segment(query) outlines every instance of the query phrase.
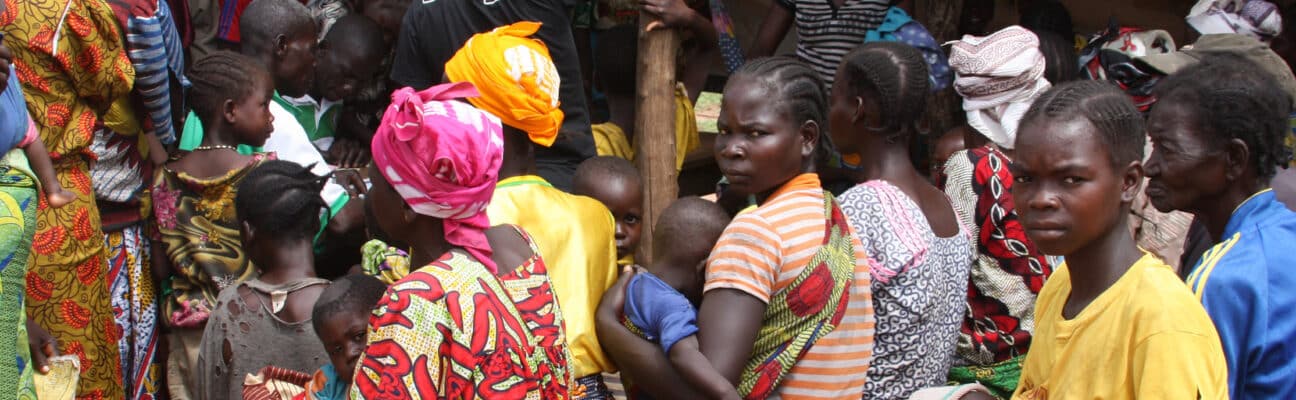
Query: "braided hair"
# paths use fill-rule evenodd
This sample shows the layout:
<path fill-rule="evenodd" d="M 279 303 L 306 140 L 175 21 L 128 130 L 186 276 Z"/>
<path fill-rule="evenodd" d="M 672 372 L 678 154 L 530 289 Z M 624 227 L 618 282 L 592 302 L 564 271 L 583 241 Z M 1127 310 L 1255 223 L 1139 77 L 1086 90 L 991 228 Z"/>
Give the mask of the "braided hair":
<path fill-rule="evenodd" d="M 213 123 L 219 119 L 223 111 L 224 103 L 229 100 L 240 102 L 252 95 L 258 79 L 271 80 L 268 73 L 261 64 L 246 56 L 225 50 L 215 52 L 193 64 L 188 70 L 186 76 L 193 85 L 188 92 L 188 101 L 199 120 Z"/>
<path fill-rule="evenodd" d="M 1161 104 L 1171 102 L 1188 107 L 1202 135 L 1216 148 L 1222 148 L 1229 140 L 1240 139 L 1245 143 L 1250 153 L 1250 162 L 1260 178 L 1267 180 L 1275 175 L 1279 166 L 1286 166 L 1293 156 L 1283 140 L 1289 130 L 1290 99 L 1271 75 L 1252 62 L 1232 54 L 1208 54 L 1198 63 L 1183 69 L 1162 80 L 1153 90 Z"/>
<path fill-rule="evenodd" d="M 799 124 L 809 121 L 815 122 L 819 128 L 820 138 L 817 150 L 819 159 L 825 159 L 827 152 L 831 150 L 827 143 L 827 102 L 828 94 L 825 86 L 817 73 L 808 65 L 794 58 L 781 56 L 754 59 L 747 62 L 734 72 L 730 80 L 738 76 L 748 76 L 756 79 L 777 93 L 776 103 L 790 114 L 793 120 Z"/>
<path fill-rule="evenodd" d="M 1050 89 L 1032 104 L 1022 119 L 1022 125 L 1042 119 L 1061 121 L 1079 117 L 1088 121 L 1096 128 L 1103 143 L 1108 150 L 1113 166 L 1120 167 L 1142 159 L 1146 138 L 1143 116 L 1128 96 L 1112 83 L 1108 81 L 1083 80 L 1067 82 Z"/>
<path fill-rule="evenodd" d="M 319 194 L 329 176 L 321 177 L 312 173 L 310 167 L 287 161 L 273 160 L 264 163 L 251 172 L 239 183 L 235 203 L 235 210 L 239 220 L 251 224 L 260 234 L 292 240 L 311 239 L 321 227 L 320 215 L 329 208 Z"/>
<path fill-rule="evenodd" d="M 913 47 L 897 42 L 870 42 L 862 45 L 845 56 L 841 63 L 842 80 L 838 80 L 838 84 L 845 84 L 851 96 L 869 97 L 875 99 L 882 117 L 882 132 L 902 134 L 913 130 L 913 125 L 922 115 L 926 106 L 926 97 L 930 87 L 928 67 L 921 53 Z"/>
<path fill-rule="evenodd" d="M 311 320 L 313 328 L 317 334 L 322 331 L 322 325 L 326 319 L 343 312 L 348 312 L 366 315 L 372 311 L 377 305 L 386 291 L 388 286 L 376 278 L 368 275 L 357 274 L 345 276 L 334 281 L 320 294 L 312 310 Z"/>

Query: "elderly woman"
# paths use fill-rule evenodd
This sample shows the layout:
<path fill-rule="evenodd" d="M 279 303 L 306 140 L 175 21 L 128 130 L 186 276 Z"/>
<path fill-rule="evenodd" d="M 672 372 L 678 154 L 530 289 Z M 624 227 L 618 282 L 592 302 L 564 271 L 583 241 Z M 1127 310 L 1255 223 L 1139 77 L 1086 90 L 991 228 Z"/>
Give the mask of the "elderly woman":
<path fill-rule="evenodd" d="M 1296 395 L 1296 371 L 1289 363 L 1296 351 L 1289 343 L 1296 339 L 1296 326 L 1286 314 L 1296 305 L 1296 297 L 1289 288 L 1296 284 L 1296 254 L 1291 251 L 1296 238 L 1296 215 L 1277 199 L 1269 184 L 1279 166 L 1285 166 L 1292 155 L 1282 141 L 1287 132 L 1290 99 L 1263 68 L 1231 55 L 1206 56 L 1199 64 L 1181 70 L 1159 83 L 1155 90 L 1159 99 L 1149 115 L 1148 130 L 1154 147 L 1145 167 L 1150 180 L 1146 191 L 1153 205 L 1162 212 L 1177 210 L 1193 214 L 1217 244 L 1205 253 L 1189 275 L 1188 282 L 1216 326 L 1228 364 L 1229 394 L 1232 399 L 1291 398 Z"/>
<path fill-rule="evenodd" d="M 566 398 L 571 377 L 567 367 L 569 356 L 561 317 L 548 279 L 545 264 L 527 233 L 514 226 L 491 227 L 485 211 L 494 192 L 503 152 L 500 120 L 469 105 L 452 99 L 479 95 L 471 84 L 446 84 L 418 92 L 406 87 L 396 92 L 372 143 L 375 167 L 369 170 L 372 183 L 367 204 L 381 230 L 410 244 L 410 265 L 424 266 L 395 282 L 383 297 L 369 323 L 368 346 L 357 367 L 351 398 Z"/>

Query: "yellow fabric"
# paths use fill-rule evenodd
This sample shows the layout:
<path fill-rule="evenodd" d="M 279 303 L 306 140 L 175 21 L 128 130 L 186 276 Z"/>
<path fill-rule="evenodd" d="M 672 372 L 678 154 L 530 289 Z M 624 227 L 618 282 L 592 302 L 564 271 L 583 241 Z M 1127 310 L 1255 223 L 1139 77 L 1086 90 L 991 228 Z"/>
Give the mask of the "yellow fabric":
<path fill-rule="evenodd" d="M 547 147 L 552 145 L 563 121 L 564 113 L 558 108 L 560 79 L 546 46 L 538 40 L 527 37 L 538 31 L 541 23 L 524 21 L 472 36 L 445 65 L 446 76 L 453 82 L 471 82 L 482 95 L 466 99 L 472 104 L 500 118 L 503 124 L 525 131 L 536 144 Z"/>
<path fill-rule="evenodd" d="M 1034 339 L 1023 363 L 1021 381 L 1013 398 L 1034 400 L 1086 398 L 1119 399 L 1227 399 L 1227 366 L 1216 330 L 1205 311 L 1170 267 L 1154 255 L 1146 254 L 1116 282 L 1072 319 L 1062 319 L 1062 310 L 1071 292 L 1069 266 L 1064 264 L 1056 270 L 1039 295 L 1036 306 L 1036 322 Z"/>
<path fill-rule="evenodd" d="M 615 281 L 617 277 L 614 222 L 610 212 L 598 201 L 587 197 L 568 194 L 554 188 L 538 176 L 525 175 L 501 180 L 487 209 L 487 213 L 492 225 L 517 224 L 532 236 L 548 269 L 550 279 L 564 316 L 568 343 L 573 359 L 573 377 L 582 377 L 603 372 L 616 372 L 615 366 L 603 352 L 596 337 L 594 321 L 595 312 L 602 295 Z"/>
<path fill-rule="evenodd" d="M 700 147 L 700 138 L 693 105 L 684 86 L 677 82 L 675 93 L 676 112 L 675 110 L 676 162 L 677 171 L 681 169 L 686 158 L 689 153 Z M 635 148 L 630 144 L 623 129 L 612 122 L 591 125 L 598 155 L 603 156 L 613 156 L 634 161 L 636 152 Z"/>

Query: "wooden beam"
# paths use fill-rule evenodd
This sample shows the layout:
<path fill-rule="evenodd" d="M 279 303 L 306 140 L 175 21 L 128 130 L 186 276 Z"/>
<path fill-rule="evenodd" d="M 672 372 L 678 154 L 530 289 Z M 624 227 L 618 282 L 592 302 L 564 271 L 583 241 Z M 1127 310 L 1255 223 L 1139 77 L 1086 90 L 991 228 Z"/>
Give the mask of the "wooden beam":
<path fill-rule="evenodd" d="M 657 29 L 647 33 L 646 27 L 653 18 L 641 12 L 639 22 L 640 30 L 638 47 L 637 86 L 635 132 L 636 161 L 644 180 L 644 197 L 642 234 L 636 260 L 641 266 L 652 262 L 652 231 L 663 210 L 677 198 L 678 189 L 676 163 L 674 87 L 678 41 L 674 29 Z"/>

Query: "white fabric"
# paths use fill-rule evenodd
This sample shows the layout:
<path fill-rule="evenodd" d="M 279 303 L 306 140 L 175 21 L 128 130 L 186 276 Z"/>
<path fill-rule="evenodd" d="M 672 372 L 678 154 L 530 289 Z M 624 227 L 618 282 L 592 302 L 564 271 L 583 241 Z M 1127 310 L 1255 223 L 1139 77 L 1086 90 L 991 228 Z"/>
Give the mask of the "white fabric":
<path fill-rule="evenodd" d="M 968 124 L 1001 148 L 1013 149 L 1018 123 L 1033 101 L 1052 86 L 1044 77 L 1045 60 L 1039 49 L 1039 41 L 1035 34 L 1018 26 L 1012 26 L 984 37 L 965 35 L 961 41 L 952 42 L 949 61 L 956 74 L 954 85 L 956 90 L 963 98 L 963 107 L 967 114 Z"/>
<path fill-rule="evenodd" d="M 276 102 L 271 102 L 269 108 L 274 119 L 273 126 L 274 130 L 263 146 L 263 150 L 267 152 L 274 152 L 279 160 L 291 161 L 304 166 L 313 164 L 312 173 L 322 176 L 331 173 L 333 168 L 327 164 L 304 130 L 296 120 L 294 114 Z M 329 178 L 320 194 L 324 200 L 331 208 L 335 208 L 339 201 L 345 201 L 349 199 L 345 189 Z"/>
<path fill-rule="evenodd" d="M 1193 7 L 1186 18 L 1188 24 L 1203 35 L 1211 34 L 1234 33 L 1246 35 L 1267 43 L 1282 32 L 1282 19 L 1276 6 L 1265 0 L 1200 0 Z"/>

